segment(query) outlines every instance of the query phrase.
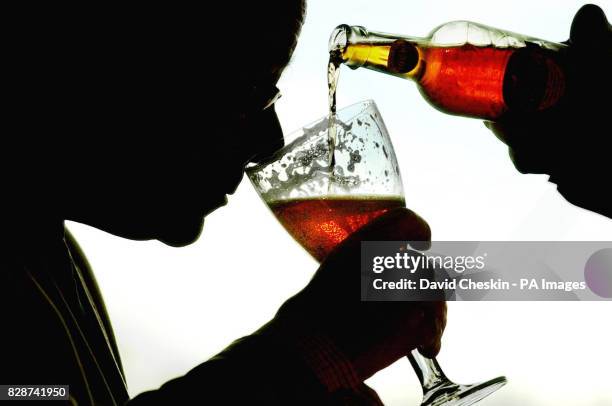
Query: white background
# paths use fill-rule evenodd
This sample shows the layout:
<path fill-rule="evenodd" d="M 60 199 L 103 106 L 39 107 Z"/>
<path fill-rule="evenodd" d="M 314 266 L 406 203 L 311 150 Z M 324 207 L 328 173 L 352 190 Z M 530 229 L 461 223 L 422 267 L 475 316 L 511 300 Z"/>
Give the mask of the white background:
<path fill-rule="evenodd" d="M 183 374 L 223 348 L 233 339 L 248 334 L 270 318 L 283 301 L 306 284 L 318 265 L 280 228 L 245 178 L 227 206 L 207 217 L 203 234 L 198 243 L 177 250 L 155 242 L 132 242 L 76 223 L 70 224 L 95 269 L 111 315 L 132 395 L 158 386 L 170 378 Z M 506 148 L 479 121 L 443 115 L 424 102 L 413 83 L 368 71 L 342 68 L 338 98 L 339 108 L 368 97 L 376 100 L 394 142 L 404 181 L 407 205 L 428 220 L 436 240 L 612 240 L 612 221 L 568 204 L 543 175 L 519 175 L 508 160 Z M 449 303 L 449 319 L 439 360 L 451 379 L 467 383 L 504 374 L 510 379 L 508 385 L 481 405 L 612 405 L 609 366 L 612 360 L 612 303 L 478 303 Z M 424 37 L 432 28 L 446 21 L 464 19 L 559 42 L 568 38 L 570 23 L 581 1 L 414 1 L 310 0 L 306 21 L 295 56 L 279 85 L 284 95 L 276 107 L 286 134 L 326 113 L 326 88 L 327 36 L 340 23 L 363 25 L 374 30 Z M 403 359 L 369 380 L 387 405 L 418 405 L 420 397 L 418 382 L 407 361 Z M 612 15 L 611 1 L 601 1 L 597 4 Z M 206 188 L 206 177 L 215 174 L 203 174 L 202 187 Z M 231 267 L 239 272 L 224 272 Z"/>

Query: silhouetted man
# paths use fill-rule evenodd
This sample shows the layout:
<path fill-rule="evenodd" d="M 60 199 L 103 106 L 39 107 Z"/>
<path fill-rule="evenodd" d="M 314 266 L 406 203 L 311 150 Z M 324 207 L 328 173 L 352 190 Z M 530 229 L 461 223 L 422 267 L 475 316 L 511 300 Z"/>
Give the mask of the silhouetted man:
<path fill-rule="evenodd" d="M 277 94 L 276 84 L 292 54 L 303 19 L 303 3 L 298 0 L 271 0 L 259 2 L 219 3 L 207 10 L 182 6 L 129 8 L 125 4 L 111 8 L 30 9 L 25 13 L 4 14 L 13 24 L 5 41 L 4 61 L 7 104 L 1 162 L 3 178 L 2 206 L 4 239 L 0 270 L 2 328 L 1 384 L 69 384 L 72 404 L 120 405 L 128 401 L 123 371 L 102 298 L 82 251 L 64 228 L 64 220 L 78 221 L 123 237 L 140 240 L 157 239 L 175 247 L 189 244 L 199 237 L 205 216 L 224 204 L 226 195 L 233 193 L 242 177 L 244 165 L 282 146 L 283 138 L 273 104 Z M 359 240 L 430 240 L 428 225 L 411 211 L 404 209 L 390 212 L 351 237 L 325 261 L 307 287 L 283 305 L 275 318 L 253 334 L 238 340 L 221 353 L 177 379 L 131 400 L 128 404 L 264 404 L 269 405 L 380 404 L 376 394 L 362 383 L 366 378 L 418 347 L 427 355 L 436 355 L 445 321 L 445 306 L 440 303 L 361 303 L 358 296 Z M 354 283 L 355 290 L 346 289 L 346 283 Z"/>

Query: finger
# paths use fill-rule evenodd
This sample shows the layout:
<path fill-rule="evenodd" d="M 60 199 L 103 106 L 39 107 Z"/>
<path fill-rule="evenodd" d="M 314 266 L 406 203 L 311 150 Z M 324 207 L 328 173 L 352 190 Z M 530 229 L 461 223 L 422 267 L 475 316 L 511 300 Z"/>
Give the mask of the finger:
<path fill-rule="evenodd" d="M 347 269 L 352 268 L 359 269 L 361 258 L 361 241 L 419 241 L 427 248 L 432 235 L 427 223 L 419 216 L 407 208 L 398 208 L 390 210 L 352 234 L 329 254 L 321 264 L 320 271 L 316 273 L 309 285 L 309 289 L 318 289 L 320 285 L 330 284 L 331 287 L 347 276 L 342 272 L 326 272 L 325 269 Z"/>
<path fill-rule="evenodd" d="M 489 121 L 484 121 L 483 123 L 487 129 L 488 129 L 501 141 L 505 144 L 507 145 L 509 144 L 507 131 L 506 131 L 505 127 L 502 123 Z"/>
<path fill-rule="evenodd" d="M 351 235 L 328 255 L 322 263 L 320 269 L 315 275 L 309 285 L 309 289 L 317 289 L 324 285 L 334 286 L 341 281 L 346 279 L 346 274 L 341 272 L 325 271 L 337 269 L 359 269 L 361 258 L 361 241 L 411 241 L 411 246 L 416 241 L 420 242 L 422 249 L 428 249 L 430 244 L 431 232 L 427 223 L 415 213 L 405 208 L 397 208 L 387 212 L 363 227 Z M 354 280 L 359 284 L 359 279 Z M 339 292 L 335 292 L 336 297 Z"/>
<path fill-rule="evenodd" d="M 437 339 L 428 344 L 429 345 L 423 346 L 418 348 L 419 353 L 420 353 L 427 358 L 435 358 L 439 353 L 441 349 L 441 340 Z"/>
<path fill-rule="evenodd" d="M 325 260 L 323 264 L 340 261 L 344 261 L 346 257 L 355 258 L 359 262 L 359 254 L 362 241 L 410 241 L 412 246 L 416 242 L 421 242 L 419 248 L 424 250 L 430 248 L 431 230 L 425 220 L 410 210 L 405 208 L 397 208 L 387 212 L 372 221 L 351 235 L 332 252 Z"/>
<path fill-rule="evenodd" d="M 603 45 L 612 45 L 612 27 L 607 20 L 605 14 L 601 8 L 592 4 L 587 4 L 580 8 L 576 14 L 573 20 L 570 33 L 570 40 L 572 44 L 587 47 L 599 47 Z"/>
<path fill-rule="evenodd" d="M 425 314 L 423 338 L 423 344 L 418 347 L 420 353 L 429 358 L 434 358 L 439 352 L 441 348 L 441 340 L 446 324 L 446 302 L 442 301 L 435 302 L 424 302 L 425 308 Z"/>
<path fill-rule="evenodd" d="M 514 149 L 508 147 L 508 154 L 514 166 L 519 173 L 524 174 L 533 173 L 534 171 L 530 168 L 529 164 L 526 160 L 523 155 L 519 153 Z"/>
<path fill-rule="evenodd" d="M 355 240 L 362 241 L 421 241 L 428 242 L 431 238 L 431 231 L 429 226 L 425 220 L 412 211 L 406 208 L 398 208 L 389 211 L 371 222 L 348 238 Z"/>
<path fill-rule="evenodd" d="M 531 136 L 534 127 L 543 119 L 541 115 L 524 114 L 516 113 L 511 111 L 499 121 L 485 121 L 484 124 L 498 139 L 510 147 L 514 147 L 518 144 L 526 142 L 533 143 L 539 139 Z"/>
<path fill-rule="evenodd" d="M 555 144 L 546 136 L 547 132 L 553 132 L 546 125 L 547 120 L 554 120 L 557 116 L 550 115 L 539 119 L 532 117 L 517 117 L 499 122 L 489 122 L 485 125 L 493 132 L 495 136 L 509 147 L 508 153 L 516 169 L 522 174 L 533 173 L 550 173 L 554 163 L 555 156 L 551 152 L 551 145 Z"/>

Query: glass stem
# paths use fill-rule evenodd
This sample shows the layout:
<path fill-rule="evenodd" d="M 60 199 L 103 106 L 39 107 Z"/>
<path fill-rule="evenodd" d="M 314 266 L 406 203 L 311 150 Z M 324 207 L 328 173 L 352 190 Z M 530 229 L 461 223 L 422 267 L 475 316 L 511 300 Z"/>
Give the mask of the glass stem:
<path fill-rule="evenodd" d="M 448 380 L 435 358 L 430 359 L 425 357 L 419 353 L 418 349 L 414 349 L 407 357 L 416 373 L 423 389 L 424 394 L 433 388 L 434 388 L 448 382 Z"/>

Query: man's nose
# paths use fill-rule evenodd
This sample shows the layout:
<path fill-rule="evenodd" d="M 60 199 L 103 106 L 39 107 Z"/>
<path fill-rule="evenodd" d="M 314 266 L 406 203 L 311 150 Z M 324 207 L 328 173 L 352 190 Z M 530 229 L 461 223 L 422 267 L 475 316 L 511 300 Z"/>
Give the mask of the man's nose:
<path fill-rule="evenodd" d="M 272 155 L 284 146 L 284 139 L 282 129 L 273 105 L 260 114 L 254 120 L 252 129 L 253 133 L 248 137 L 249 141 L 253 143 L 250 148 L 253 154 L 248 161 L 257 163 Z"/>

